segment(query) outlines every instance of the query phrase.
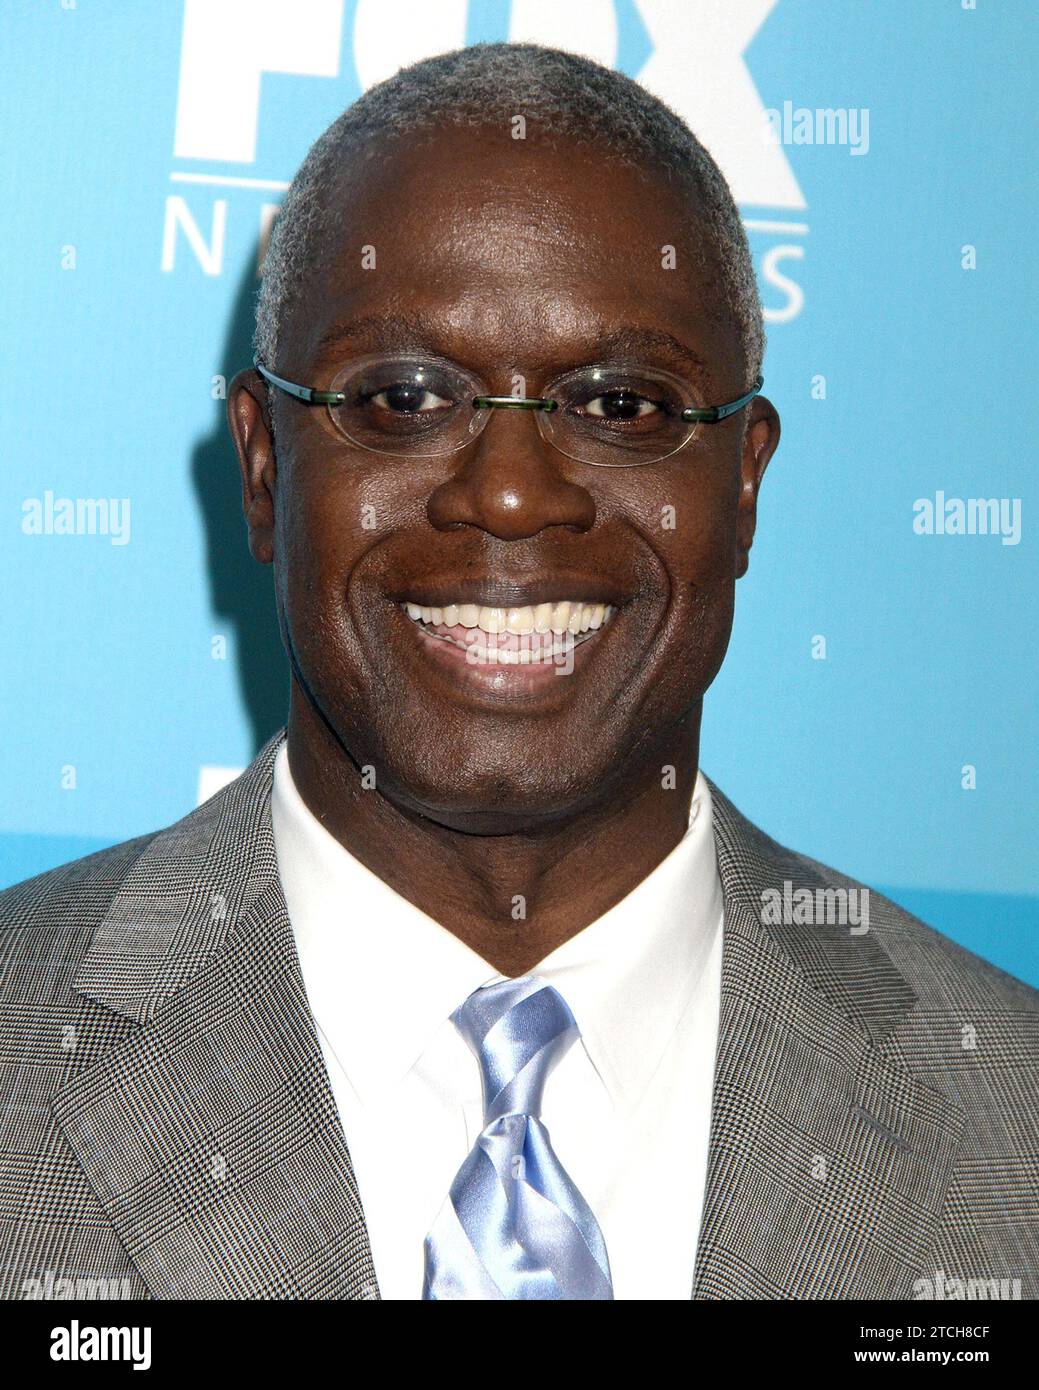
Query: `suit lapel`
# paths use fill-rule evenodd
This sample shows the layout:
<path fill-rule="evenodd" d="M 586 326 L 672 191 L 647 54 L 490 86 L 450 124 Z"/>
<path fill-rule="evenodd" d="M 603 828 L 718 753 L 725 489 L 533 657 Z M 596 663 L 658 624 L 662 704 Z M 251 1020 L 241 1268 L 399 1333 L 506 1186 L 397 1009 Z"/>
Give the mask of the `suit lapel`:
<path fill-rule="evenodd" d="M 897 1299 L 910 1297 L 913 1279 L 928 1262 L 965 1123 L 960 1107 L 907 1072 L 890 1044 L 893 1031 L 915 1005 L 915 998 L 873 931 L 853 936 L 846 925 L 764 925 L 763 891 L 825 886 L 810 862 L 782 850 L 748 823 L 713 786 L 719 869 L 725 898 L 721 1009 L 705 1199 L 693 1298 Z"/>
<path fill-rule="evenodd" d="M 155 838 L 118 895 L 78 976 L 79 991 L 143 1022 L 142 1028 L 55 1096 L 54 1114 L 122 1241 L 154 1295 L 161 1298 L 377 1298 L 378 1289 L 354 1174 L 312 1021 L 277 872 L 269 813 L 270 777 L 280 735 L 269 743 L 241 779 L 183 821 Z"/>

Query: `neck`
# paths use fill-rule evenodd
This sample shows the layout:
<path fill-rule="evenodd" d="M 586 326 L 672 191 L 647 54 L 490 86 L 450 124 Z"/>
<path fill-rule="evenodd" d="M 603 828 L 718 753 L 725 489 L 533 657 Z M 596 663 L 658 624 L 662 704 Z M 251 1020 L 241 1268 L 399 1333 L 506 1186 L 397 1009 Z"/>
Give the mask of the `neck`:
<path fill-rule="evenodd" d="M 468 834 L 405 810 L 379 791 L 363 789 L 358 766 L 294 684 L 288 728 L 288 754 L 293 779 L 306 805 L 326 829 L 356 858 L 404 898 L 444 926 L 503 975 L 523 975 L 557 947 L 619 902 L 668 855 L 685 833 L 697 768 L 700 712 L 699 704 L 654 747 L 642 766 L 626 774 L 624 792 L 552 826 L 505 835 Z M 662 788 L 662 766 L 674 766 L 674 788 Z"/>

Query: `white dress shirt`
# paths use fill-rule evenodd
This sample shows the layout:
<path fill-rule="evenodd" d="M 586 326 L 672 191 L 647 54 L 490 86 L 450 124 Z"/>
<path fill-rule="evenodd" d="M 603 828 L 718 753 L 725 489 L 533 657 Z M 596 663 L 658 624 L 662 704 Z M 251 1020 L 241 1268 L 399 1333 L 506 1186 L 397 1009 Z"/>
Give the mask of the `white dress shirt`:
<path fill-rule="evenodd" d="M 563 994 L 582 1033 L 546 1081 L 542 1115 L 555 1152 L 596 1216 L 606 1242 L 616 1299 L 688 1299 L 691 1295 L 706 1170 L 720 990 L 723 902 L 715 855 L 710 790 L 698 773 L 686 835 L 664 860 L 620 902 L 544 958 L 531 972 Z M 293 783 L 284 742 L 276 756 L 271 810 L 279 871 L 307 992 L 358 1183 L 381 1297 L 419 1300 L 423 1281 L 423 1244 L 457 1172 L 483 1127 L 478 1061 L 449 1018 L 474 989 L 504 977 L 448 930 L 408 902 L 353 857 L 311 814 Z"/>

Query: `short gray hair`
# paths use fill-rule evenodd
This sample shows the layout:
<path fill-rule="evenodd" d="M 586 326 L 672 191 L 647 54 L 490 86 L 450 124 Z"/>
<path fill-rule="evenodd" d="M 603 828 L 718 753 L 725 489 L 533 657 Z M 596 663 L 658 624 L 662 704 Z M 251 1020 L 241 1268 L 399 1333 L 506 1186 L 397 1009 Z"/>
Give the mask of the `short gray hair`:
<path fill-rule="evenodd" d="M 419 61 L 372 88 L 343 112 L 314 143 L 291 183 L 271 233 L 258 298 L 254 348 L 260 361 L 276 369 L 279 334 L 307 271 L 318 264 L 322 248 L 334 236 L 337 218 L 328 196 L 336 177 L 360 142 L 417 129 L 507 124 L 517 113 L 537 122 L 551 134 L 608 147 L 614 160 L 633 165 L 651 164 L 672 178 L 691 183 L 699 195 L 701 225 L 715 248 L 720 266 L 722 298 L 736 322 L 748 380 L 761 370 L 765 342 L 760 301 L 746 234 L 727 182 L 710 154 L 674 111 L 630 78 L 584 57 L 535 44 L 477 44 Z"/>

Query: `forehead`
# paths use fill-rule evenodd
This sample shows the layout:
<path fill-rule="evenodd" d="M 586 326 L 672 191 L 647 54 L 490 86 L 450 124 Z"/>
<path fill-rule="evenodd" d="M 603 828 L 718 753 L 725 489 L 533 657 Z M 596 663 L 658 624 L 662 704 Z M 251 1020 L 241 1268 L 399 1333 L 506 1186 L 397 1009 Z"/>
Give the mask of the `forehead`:
<path fill-rule="evenodd" d="M 422 333 L 423 345 L 485 369 L 566 366 L 588 358 L 600 342 L 639 330 L 664 353 L 671 338 L 710 373 L 724 373 L 736 349 L 734 327 L 722 304 L 716 248 L 704 234 L 693 190 L 650 167 L 630 168 L 597 146 L 540 139 L 512 140 L 507 132 L 479 129 L 399 136 L 363 147 L 328 193 L 335 230 L 322 246 L 291 328 L 293 359 L 313 370 L 329 364 L 351 347 L 368 351 L 403 343 L 378 341 L 381 333 L 399 339 L 405 324 Z"/>

